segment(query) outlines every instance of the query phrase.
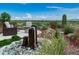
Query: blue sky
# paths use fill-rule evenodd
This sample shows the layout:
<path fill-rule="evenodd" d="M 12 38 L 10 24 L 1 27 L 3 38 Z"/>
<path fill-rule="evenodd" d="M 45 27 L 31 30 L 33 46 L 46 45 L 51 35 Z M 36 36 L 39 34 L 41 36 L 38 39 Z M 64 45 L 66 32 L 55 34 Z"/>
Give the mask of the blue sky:
<path fill-rule="evenodd" d="M 46 19 L 57 20 L 61 20 L 62 19 L 62 15 L 65 14 L 67 15 L 68 19 L 79 19 L 79 3 L 0 3 L 0 13 L 5 12 L 9 13 L 10 14 L 12 19 L 25 19 L 23 20 L 30 19 L 36 19 L 34 20 L 38 19 L 36 20 L 42 19 Z"/>

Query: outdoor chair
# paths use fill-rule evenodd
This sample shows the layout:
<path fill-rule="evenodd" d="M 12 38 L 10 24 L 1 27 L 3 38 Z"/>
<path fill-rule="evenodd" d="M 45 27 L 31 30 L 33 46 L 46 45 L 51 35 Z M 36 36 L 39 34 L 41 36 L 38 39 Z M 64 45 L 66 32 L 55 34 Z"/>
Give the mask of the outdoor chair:
<path fill-rule="evenodd" d="M 26 27 L 25 32 L 27 33 L 29 28 L 32 26 L 32 22 L 28 21 L 30 22 L 26 22 L 26 26 L 24 27 Z"/>
<path fill-rule="evenodd" d="M 3 36 L 16 35 L 17 33 L 17 28 L 13 25 L 12 25 L 8 22 L 3 22 Z"/>

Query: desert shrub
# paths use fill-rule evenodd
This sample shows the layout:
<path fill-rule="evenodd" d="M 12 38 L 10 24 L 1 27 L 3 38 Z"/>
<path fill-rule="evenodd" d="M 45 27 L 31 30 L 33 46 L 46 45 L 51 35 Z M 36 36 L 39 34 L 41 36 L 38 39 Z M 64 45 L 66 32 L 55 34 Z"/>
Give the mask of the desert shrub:
<path fill-rule="evenodd" d="M 70 36 L 70 40 L 79 40 L 79 36 L 78 35 L 74 35 L 74 34 Z"/>
<path fill-rule="evenodd" d="M 40 27 L 42 28 L 40 29 L 47 29 L 49 26 L 49 22 L 43 22 Z"/>
<path fill-rule="evenodd" d="M 11 43 L 10 39 L 5 39 L 1 41 L 0 42 L 0 46 L 3 46 L 11 44 Z"/>
<path fill-rule="evenodd" d="M 51 22 L 50 21 L 50 26 L 52 29 L 56 29 L 57 27 L 57 22 L 55 21 Z"/>
<path fill-rule="evenodd" d="M 47 29 L 49 26 L 49 22 L 41 21 L 37 22 L 33 22 L 33 25 L 36 25 L 38 29 Z"/>
<path fill-rule="evenodd" d="M 15 35 L 13 36 L 11 36 L 13 37 L 9 39 L 5 39 L 1 41 L 0 42 L 0 47 L 11 44 L 12 42 L 17 41 L 21 39 L 19 36 Z"/>
<path fill-rule="evenodd" d="M 64 34 L 74 33 L 72 32 L 74 32 L 74 28 L 67 26 L 64 28 Z"/>
<path fill-rule="evenodd" d="M 15 35 L 13 36 L 12 37 L 12 41 L 16 41 L 21 39 L 19 36 Z"/>
<path fill-rule="evenodd" d="M 65 44 L 64 39 L 64 35 L 58 34 L 56 33 L 52 35 L 51 43 L 48 42 L 48 39 L 45 39 L 42 45 L 42 47 L 39 51 L 39 54 L 46 55 L 63 55 L 64 53 Z M 57 38 L 56 36 L 57 34 Z"/>
<path fill-rule="evenodd" d="M 62 28 L 62 24 L 57 23 L 57 28 Z"/>
<path fill-rule="evenodd" d="M 42 24 L 41 27 L 41 29 L 47 29 L 47 26 L 44 24 Z"/>
<path fill-rule="evenodd" d="M 73 46 L 79 47 L 79 35 L 74 35 L 76 34 L 70 36 L 70 44 L 75 45 Z"/>
<path fill-rule="evenodd" d="M 79 47 L 79 29 L 78 29 L 70 36 L 70 40 L 71 44 L 72 44 Z"/>
<path fill-rule="evenodd" d="M 39 30 L 41 26 L 41 22 L 33 22 L 33 25 L 36 25 Z"/>

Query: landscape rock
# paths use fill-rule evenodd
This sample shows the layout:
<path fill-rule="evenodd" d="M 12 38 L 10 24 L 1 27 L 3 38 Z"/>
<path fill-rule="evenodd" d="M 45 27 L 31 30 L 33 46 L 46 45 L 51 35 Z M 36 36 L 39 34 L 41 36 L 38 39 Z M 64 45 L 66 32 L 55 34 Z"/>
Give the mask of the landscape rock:
<path fill-rule="evenodd" d="M 26 47 L 22 47 L 22 40 L 14 42 L 9 45 L 1 47 L 0 50 L 0 55 L 28 55 L 37 54 L 38 52 L 37 51 L 40 47 L 40 45 L 34 50 L 29 47 L 24 48 Z"/>

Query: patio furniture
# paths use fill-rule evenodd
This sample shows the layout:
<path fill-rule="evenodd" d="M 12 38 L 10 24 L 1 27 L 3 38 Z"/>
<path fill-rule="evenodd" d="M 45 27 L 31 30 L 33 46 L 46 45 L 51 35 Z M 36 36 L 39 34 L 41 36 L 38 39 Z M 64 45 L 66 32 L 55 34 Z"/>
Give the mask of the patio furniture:
<path fill-rule="evenodd" d="M 0 21 L 0 33 L 4 32 L 3 31 L 3 25 Z"/>
<path fill-rule="evenodd" d="M 30 22 L 26 22 L 25 30 L 26 34 L 28 31 L 28 27 L 29 29 L 32 25 L 32 22 L 28 21 Z"/>
<path fill-rule="evenodd" d="M 17 29 L 14 25 L 10 25 L 10 23 L 8 22 L 3 22 L 3 36 L 16 35 L 17 33 Z"/>

